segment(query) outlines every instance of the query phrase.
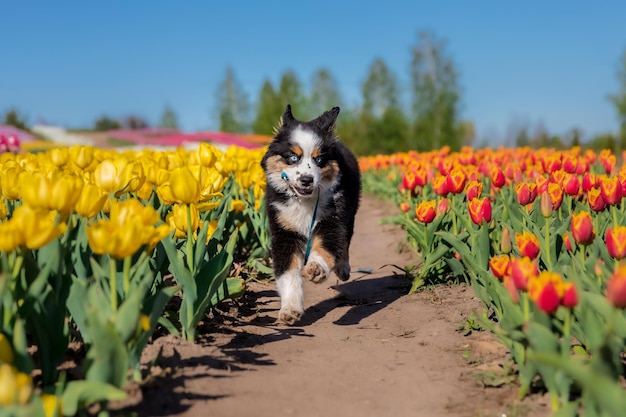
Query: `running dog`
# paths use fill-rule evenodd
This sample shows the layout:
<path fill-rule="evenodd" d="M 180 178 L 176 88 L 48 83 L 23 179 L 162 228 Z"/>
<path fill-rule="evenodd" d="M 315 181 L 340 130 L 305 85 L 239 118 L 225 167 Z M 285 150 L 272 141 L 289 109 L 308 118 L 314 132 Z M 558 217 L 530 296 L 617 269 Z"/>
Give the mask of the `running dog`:
<path fill-rule="evenodd" d="M 294 119 L 291 109 L 289 104 L 282 116 L 274 138 L 261 162 L 267 178 L 266 204 L 269 221 L 271 241 L 271 254 L 275 279 L 281 302 L 278 320 L 287 324 L 294 324 L 304 315 L 304 301 L 303 278 L 319 284 L 333 272 L 343 281 L 348 280 L 351 268 L 349 262 L 349 247 L 354 228 L 355 216 L 360 202 L 361 180 L 357 159 L 338 139 L 335 132 L 335 125 L 340 109 L 336 106 L 313 120 L 305 122 Z"/>

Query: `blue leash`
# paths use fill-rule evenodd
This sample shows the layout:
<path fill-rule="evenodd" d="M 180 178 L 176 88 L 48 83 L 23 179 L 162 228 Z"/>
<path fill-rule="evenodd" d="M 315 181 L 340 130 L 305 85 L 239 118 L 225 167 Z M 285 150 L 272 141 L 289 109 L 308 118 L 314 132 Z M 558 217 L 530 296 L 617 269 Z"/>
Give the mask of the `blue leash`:
<path fill-rule="evenodd" d="M 305 254 L 304 264 L 307 264 L 311 249 L 312 241 L 312 234 L 318 208 L 320 196 L 320 189 L 318 186 L 318 194 L 311 222 L 310 228 Z M 281 179 L 289 184 L 289 179 L 286 173 L 282 171 L 281 175 Z"/>
<path fill-rule="evenodd" d="M 319 201 L 321 191 L 320 190 L 318 186 L 318 194 L 313 214 L 310 227 L 309 236 L 307 242 L 307 244 L 305 254 L 304 264 L 306 265 L 307 264 L 311 249 L 312 241 L 312 234 L 317 212 Z"/>

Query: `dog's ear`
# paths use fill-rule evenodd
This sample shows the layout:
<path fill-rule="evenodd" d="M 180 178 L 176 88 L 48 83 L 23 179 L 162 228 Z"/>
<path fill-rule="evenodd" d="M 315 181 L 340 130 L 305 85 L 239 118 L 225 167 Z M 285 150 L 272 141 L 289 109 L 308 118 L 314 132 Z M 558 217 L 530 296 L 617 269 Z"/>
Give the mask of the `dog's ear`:
<path fill-rule="evenodd" d="M 320 130 L 326 132 L 330 133 L 334 133 L 335 128 L 336 120 L 340 111 L 340 107 L 333 107 L 332 109 L 325 112 L 316 119 L 315 121 Z"/>
<path fill-rule="evenodd" d="M 277 128 L 275 128 L 275 133 L 277 133 L 283 128 L 285 128 L 295 121 L 296 121 L 292 113 L 290 104 L 287 104 L 286 108 L 284 112 L 279 121 L 279 124 Z"/>

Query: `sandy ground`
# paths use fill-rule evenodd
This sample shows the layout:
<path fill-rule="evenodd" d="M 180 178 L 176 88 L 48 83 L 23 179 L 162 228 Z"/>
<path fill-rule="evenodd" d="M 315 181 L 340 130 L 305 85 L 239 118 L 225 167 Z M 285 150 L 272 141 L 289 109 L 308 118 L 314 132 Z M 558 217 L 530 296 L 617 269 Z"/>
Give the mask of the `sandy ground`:
<path fill-rule="evenodd" d="M 515 400 L 516 388 L 514 384 L 491 387 L 507 379 L 507 353 L 488 332 L 473 332 L 467 337 L 462 330 L 473 310 L 480 312 L 481 306 L 470 287 L 460 286 L 435 287 L 413 295 L 406 295 L 410 281 L 393 264 L 403 267 L 416 262 L 415 254 L 399 250 L 404 232 L 392 226 L 379 224 L 380 219 L 394 212 L 393 206 L 371 197 L 364 197 L 358 216 L 351 254 L 353 272 L 350 281 L 341 284 L 334 276 L 322 284 L 305 283 L 307 311 L 302 322 L 292 327 L 275 324 L 280 301 L 272 283 L 251 283 L 247 294 L 240 300 L 225 303 L 216 316 L 205 324 L 199 342 L 191 344 L 170 335 L 157 338 L 145 351 L 144 361 L 153 374 L 145 383 L 129 387 L 130 399 L 116 406 L 114 415 L 212 417 L 281 416 L 394 416 L 435 417 L 546 416 L 550 413 L 541 398 L 528 399 L 521 403 Z M 372 268 L 372 274 L 355 272 L 362 268 Z"/>

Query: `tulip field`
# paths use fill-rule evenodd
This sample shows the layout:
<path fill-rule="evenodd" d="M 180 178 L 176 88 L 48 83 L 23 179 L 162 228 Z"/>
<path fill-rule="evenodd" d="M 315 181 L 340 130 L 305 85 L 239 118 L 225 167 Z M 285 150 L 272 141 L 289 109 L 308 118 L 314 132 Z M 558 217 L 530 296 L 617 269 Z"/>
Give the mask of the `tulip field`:
<path fill-rule="evenodd" d="M 224 152 L 204 142 L 194 150 L 120 152 L 78 145 L 39 153 L 0 153 L 0 415 L 32 416 L 83 415 L 89 406 L 97 406 L 105 416 L 107 402 L 125 398 L 124 386 L 129 379 L 141 380 L 140 356 L 158 326 L 193 342 L 198 324 L 219 301 L 242 294 L 245 288 L 244 277 L 231 274 L 233 263 L 247 264 L 249 270 L 267 272 L 268 242 L 264 204 L 265 178 L 260 166 L 262 151 L 231 147 Z M 83 377 L 70 379 L 57 369 L 66 356 L 70 341 L 80 341 L 84 346 Z M 172 304 L 173 296 L 181 301 Z"/>
<path fill-rule="evenodd" d="M 458 153 L 443 149 L 427 153 L 410 152 L 361 158 L 360 162 L 364 177 L 364 188 L 397 203 L 399 215 L 390 220 L 404 227 L 408 243 L 423 256 L 410 291 L 416 291 L 422 286 L 452 280 L 464 280 L 471 284 L 476 294 L 486 305 L 480 325 L 492 331 L 507 348 L 517 367 L 520 399 L 536 389 L 547 391 L 554 416 L 623 416 L 626 411 L 626 393 L 624 389 L 624 343 L 626 339 L 626 220 L 624 215 L 626 191 L 626 166 L 617 163 L 619 157 L 607 151 L 597 153 L 576 148 L 567 151 L 520 149 L 464 149 Z"/>
<path fill-rule="evenodd" d="M 107 402 L 122 399 L 127 381 L 142 380 L 141 354 L 158 327 L 192 342 L 197 339 L 197 326 L 220 301 L 242 295 L 246 283 L 235 263 L 250 273 L 271 274 L 268 263 L 269 243 L 264 203 L 265 179 L 259 163 L 265 149 L 245 149 L 233 146 L 224 151 L 202 141 L 194 150 L 150 151 L 118 151 L 79 145 L 36 153 L 0 153 L 0 415 L 43 416 L 107 413 Z M 464 149 L 455 153 L 446 148 L 426 153 L 409 152 L 360 158 L 364 190 L 395 202 L 399 213 L 388 220 L 401 226 L 411 247 L 422 255 L 409 292 L 437 283 L 466 281 L 485 305 L 480 324 L 507 346 L 516 368 L 520 399 L 535 391 L 547 392 L 555 416 L 623 416 L 626 405 L 624 386 L 624 349 L 626 338 L 626 220 L 625 215 L 626 169 L 610 151 L 533 149 Z M 74 340 L 83 346 L 80 378 L 58 370 Z"/>

